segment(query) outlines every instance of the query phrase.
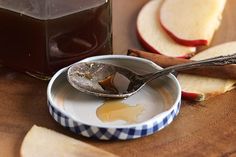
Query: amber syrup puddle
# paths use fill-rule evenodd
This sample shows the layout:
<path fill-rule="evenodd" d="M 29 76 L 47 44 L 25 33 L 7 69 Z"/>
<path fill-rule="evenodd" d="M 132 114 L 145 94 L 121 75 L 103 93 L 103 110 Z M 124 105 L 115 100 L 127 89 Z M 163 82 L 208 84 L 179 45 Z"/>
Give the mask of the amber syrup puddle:
<path fill-rule="evenodd" d="M 124 103 L 120 100 L 106 100 L 103 105 L 102 105 L 97 109 L 96 113 L 98 118 L 103 122 L 113 122 L 117 120 L 123 120 L 130 124 L 138 122 L 137 121 L 138 116 L 142 113 L 144 109 L 142 105 L 131 106 L 125 103 Z"/>

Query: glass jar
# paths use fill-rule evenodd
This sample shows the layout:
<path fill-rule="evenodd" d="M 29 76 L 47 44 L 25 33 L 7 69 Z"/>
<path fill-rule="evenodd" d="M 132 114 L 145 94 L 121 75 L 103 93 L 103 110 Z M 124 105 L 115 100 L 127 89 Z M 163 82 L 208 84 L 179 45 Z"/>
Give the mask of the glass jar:
<path fill-rule="evenodd" d="M 41 78 L 45 78 L 52 75 L 54 73 L 59 69 L 75 62 L 90 56 L 108 54 L 112 53 L 111 6 L 111 0 L 22 0 L 18 1 L 14 0 L 5 0 L 0 2 L 0 64 L 22 71 Z"/>

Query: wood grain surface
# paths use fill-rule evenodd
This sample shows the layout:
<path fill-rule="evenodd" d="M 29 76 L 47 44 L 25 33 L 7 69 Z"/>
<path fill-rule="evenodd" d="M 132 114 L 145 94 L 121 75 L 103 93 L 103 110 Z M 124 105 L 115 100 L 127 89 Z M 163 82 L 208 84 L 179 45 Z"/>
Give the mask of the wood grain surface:
<path fill-rule="evenodd" d="M 126 157 L 138 157 L 149 156 L 147 157 L 162 156 L 170 157 L 175 156 L 214 156 L 231 157 L 236 156 L 236 90 L 234 90 L 200 103 L 183 102 L 179 116 L 166 128 L 150 136 L 134 140 L 124 141 L 102 141 L 89 139 L 76 135 L 65 129 L 53 120 L 48 111 L 46 97 L 47 82 L 41 81 L 4 67 L 0 68 L 0 156 L 5 157 L 15 157 L 19 156 L 19 151 L 21 143 L 27 131 L 31 128 L 33 124 L 49 128 L 83 141 L 103 149 L 118 155 Z M 140 9 L 148 0 L 129 0 L 113 0 L 113 14 L 114 50 L 115 54 L 126 54 L 127 48 L 141 48 L 135 36 L 135 22 L 137 14 Z M 215 45 L 229 41 L 236 40 L 236 0 L 228 0 L 227 5 L 224 12 L 222 25 L 217 32 L 211 45 Z"/>

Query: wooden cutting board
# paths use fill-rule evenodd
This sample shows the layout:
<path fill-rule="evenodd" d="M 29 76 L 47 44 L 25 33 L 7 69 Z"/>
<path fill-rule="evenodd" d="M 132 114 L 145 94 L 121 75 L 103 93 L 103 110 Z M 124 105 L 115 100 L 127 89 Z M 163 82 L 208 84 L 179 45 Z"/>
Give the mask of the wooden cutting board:
<path fill-rule="evenodd" d="M 181 108 L 180 114 L 168 127 L 153 135 L 135 140 L 123 141 L 109 141 L 107 142 L 89 139 L 76 135 L 65 129 L 55 122 L 48 112 L 46 94 L 47 82 L 40 81 L 23 74 L 14 71 L 7 68 L 0 68 L 0 156 L 7 157 L 15 157 L 19 156 L 20 145 L 25 135 L 34 124 L 48 128 L 78 139 L 118 155 L 128 157 L 138 157 L 149 156 L 147 157 L 164 156 L 168 157 L 177 156 L 220 156 L 224 157 L 231 156 L 236 156 L 236 90 L 234 90 L 200 103 L 183 102 Z M 140 9 L 148 0 L 113 0 L 113 24 L 114 50 L 115 54 L 126 54 L 127 48 L 141 48 L 136 38 L 135 31 L 135 23 L 137 14 Z M 215 45 L 229 41 L 236 40 L 236 0 L 229 0 L 224 12 L 222 25 L 215 35 L 212 45 Z"/>

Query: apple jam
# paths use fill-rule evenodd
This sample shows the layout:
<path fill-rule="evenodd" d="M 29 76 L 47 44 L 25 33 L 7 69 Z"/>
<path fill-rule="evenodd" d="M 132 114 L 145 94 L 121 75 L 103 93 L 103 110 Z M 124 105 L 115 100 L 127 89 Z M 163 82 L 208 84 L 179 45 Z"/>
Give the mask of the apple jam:
<path fill-rule="evenodd" d="M 100 2 L 92 5 L 94 1 L 91 1 L 91 4 L 86 4 L 87 7 L 75 9 L 65 9 L 66 5 L 62 3 L 68 3 L 71 1 L 60 1 L 60 0 L 55 3 L 60 3 L 56 8 L 50 7 L 55 11 L 49 15 L 51 16 L 45 16 L 45 12 L 35 15 L 35 10 L 33 9 L 29 12 L 21 9 L 7 8 L 5 5 L 1 6 L 4 2 L 0 2 L 0 60 L 0 64 L 13 68 L 20 71 L 26 72 L 39 77 L 50 76 L 59 69 L 84 58 L 97 55 L 110 54 L 112 51 L 111 15 L 111 0 L 96 0 Z M 89 1 L 75 0 L 70 2 L 84 3 L 88 3 Z M 76 4 L 71 3 L 69 8 Z M 40 3 L 43 1 L 39 1 L 36 3 Z"/>

